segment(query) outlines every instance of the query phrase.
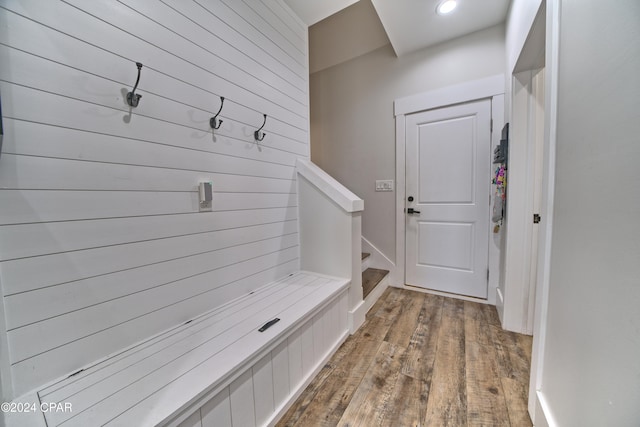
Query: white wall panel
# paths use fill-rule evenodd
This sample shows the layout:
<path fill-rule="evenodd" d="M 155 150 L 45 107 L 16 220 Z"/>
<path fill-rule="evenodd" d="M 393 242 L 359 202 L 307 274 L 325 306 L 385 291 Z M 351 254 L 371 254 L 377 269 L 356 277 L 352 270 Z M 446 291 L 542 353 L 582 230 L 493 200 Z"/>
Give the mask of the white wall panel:
<path fill-rule="evenodd" d="M 290 393 L 289 372 L 288 340 L 284 340 L 279 346 L 272 350 L 271 354 L 273 370 L 273 391 L 275 408 L 277 408 L 286 401 Z"/>
<path fill-rule="evenodd" d="M 228 41 L 224 39 L 224 32 L 205 22 L 202 18 L 206 19 L 208 14 L 202 14 L 202 9 L 194 2 L 167 1 L 162 7 L 140 0 L 125 0 L 123 3 L 140 13 L 170 29 L 204 50 L 229 64 L 231 74 L 239 72 L 257 79 L 278 91 L 306 106 L 307 102 L 305 95 L 306 91 L 304 78 L 291 72 L 285 73 L 289 70 L 277 63 L 270 62 L 271 67 L 266 67 L 255 58 L 241 51 L 235 44 L 236 40 Z M 283 76 L 277 73 L 282 71 L 287 75 Z M 215 30 L 218 34 L 214 33 L 210 30 Z M 271 68 L 279 71 L 275 73 Z M 264 54 L 260 57 L 269 57 Z"/>
<path fill-rule="evenodd" d="M 286 166 L 286 172 L 291 174 L 291 178 L 269 178 L 247 175 L 236 175 L 228 173 L 205 172 L 96 162 L 65 160 L 31 156 L 18 156 L 10 154 L 3 154 L 3 167 L 0 171 L 0 178 L 7 189 L 82 190 L 161 191 L 195 191 L 200 181 L 213 182 L 213 192 L 292 192 L 294 172 L 292 168 Z M 82 176 L 87 179 L 78 179 Z"/>
<path fill-rule="evenodd" d="M 252 371 L 248 370 L 230 385 L 230 393 L 231 411 L 233 426 L 242 426 L 249 427 L 256 426 L 255 413 L 255 407 L 253 397 L 253 392 Z"/>
<path fill-rule="evenodd" d="M 74 160 L 89 160 L 117 163 L 124 163 L 144 166 L 169 167 L 192 170 L 206 170 L 210 165 L 210 159 L 220 154 L 232 157 L 260 160 L 278 165 L 295 165 L 296 154 L 268 147 L 262 146 L 260 151 L 253 149 L 253 144 L 243 143 L 216 134 L 201 137 L 185 128 L 182 134 L 176 135 L 172 146 L 166 143 L 142 140 L 136 140 L 125 137 L 109 135 L 5 118 L 3 125 L 6 133 L 3 143 L 4 153 L 50 157 Z M 44 136 L 47 140 L 46 144 L 40 143 Z"/>
<path fill-rule="evenodd" d="M 6 1 L 8 8 L 76 38 L 90 43 L 104 50 L 115 53 L 134 62 L 142 62 L 147 68 L 166 73 L 177 79 L 181 79 L 201 87 L 214 89 L 233 101 L 282 120 L 290 121 L 299 128 L 308 129 L 308 124 L 305 116 L 271 100 L 263 93 L 256 94 L 234 82 L 230 76 L 216 74 L 217 68 L 214 63 L 193 63 L 194 58 L 184 51 L 186 57 L 182 57 L 183 52 L 174 45 L 155 44 L 156 31 L 160 31 L 163 27 L 157 26 L 143 36 L 132 28 L 118 28 L 122 25 L 117 19 L 126 19 L 122 26 L 131 21 L 133 15 L 139 15 L 135 22 L 141 27 L 141 31 L 148 31 L 149 20 L 127 8 L 126 14 L 119 3 L 85 2 L 78 2 L 78 6 L 88 10 L 81 10 L 66 3 L 40 2 L 35 0 L 15 1 Z M 133 62 L 126 69 L 132 85 L 135 81 L 137 70 Z M 243 31 L 258 33 L 254 28 L 248 25 L 234 14 L 239 25 L 244 25 Z M 280 47 L 273 46 L 273 52 L 281 52 Z M 144 81 L 141 80 L 141 93 L 144 94 Z M 141 101 L 139 108 L 144 113 L 144 102 Z M 7 44 L 12 45 L 14 37 L 9 37 Z M 127 30 L 136 31 L 130 35 Z M 167 41 L 161 37 L 162 43 Z M 253 49 L 261 49 L 257 45 Z M 238 36 L 232 35 L 231 40 Z M 235 34 L 234 29 L 228 29 Z M 259 120 L 261 115 L 256 113 Z M 270 42 L 265 39 L 264 43 Z"/>
<path fill-rule="evenodd" d="M 146 217 L 116 218 L 100 220 L 72 221 L 15 225 L 0 227 L 0 255 L 2 260 L 8 260 L 56 253 L 98 248 L 129 243 L 141 243 L 140 251 L 144 248 L 144 242 L 173 237 L 186 236 L 255 224 L 293 220 L 297 219 L 296 208 L 285 208 L 283 209 L 268 209 L 261 211 L 235 211 L 182 215 L 166 215 Z M 67 254 L 71 257 L 76 257 L 76 254 Z M 147 256 L 140 253 L 140 257 Z"/>
<path fill-rule="evenodd" d="M 252 367 L 254 391 L 255 412 L 256 422 L 257 425 L 264 425 L 272 414 L 274 409 L 273 370 L 271 356 L 272 355 L 268 354 Z"/>
<path fill-rule="evenodd" d="M 231 413 L 229 391 L 229 387 L 226 387 L 225 389 L 201 407 L 200 411 L 202 418 L 202 427 L 232 427 Z"/>
<path fill-rule="evenodd" d="M 104 294 L 115 291 L 106 288 L 110 285 L 127 284 L 126 289 L 119 288 L 120 296 L 113 297 L 101 295 L 96 299 L 92 293 L 85 301 L 67 290 L 65 286 L 58 290 L 69 298 L 73 295 L 75 308 L 68 312 L 64 311 L 67 307 L 52 307 L 50 316 L 42 321 L 8 331 L 11 357 L 13 361 L 23 360 L 34 355 L 98 332 L 105 328 L 116 326 L 145 314 L 149 314 L 214 290 L 217 286 L 222 286 L 226 283 L 218 283 L 218 278 L 225 276 L 220 270 L 226 266 L 239 263 L 246 257 L 251 259 L 282 251 L 284 256 L 294 255 L 290 249 L 296 249 L 297 235 L 291 235 L 282 241 L 278 238 L 236 247 L 217 253 L 208 253 L 161 264 L 155 269 L 149 268 L 139 269 L 138 274 L 129 274 L 130 278 L 126 278 L 126 274 L 119 274 L 113 280 L 96 280 L 96 292 Z M 37 310 L 37 306 L 23 307 L 23 312 Z M 207 276 L 207 280 L 198 280 L 200 275 Z M 41 301 L 39 305 L 46 305 L 48 301 Z M 101 279 L 109 279 L 111 276 L 101 276 Z M 32 339 L 35 334 L 39 336 L 38 340 Z M 101 292 L 101 286 L 108 289 Z M 7 299 L 8 303 L 12 303 L 13 299 Z"/>
<path fill-rule="evenodd" d="M 201 419 L 201 415 L 199 410 L 198 410 L 181 423 L 180 422 L 179 427 L 202 427 L 203 425 Z"/>
<path fill-rule="evenodd" d="M 300 341 L 302 350 L 301 349 L 302 361 L 302 372 L 309 372 L 312 368 L 316 360 L 314 346 L 314 339 L 313 320 L 309 320 L 305 325 L 301 327 L 301 337 Z"/>
<path fill-rule="evenodd" d="M 82 280 L 143 267 L 248 243 L 285 235 L 297 232 L 297 222 L 292 220 L 255 225 L 243 218 L 247 212 L 235 213 L 241 217 L 237 227 L 147 241 L 39 256 L 35 258 L 25 258 L 4 262 L 1 278 L 11 285 L 4 288 L 6 297 L 19 293 L 23 297 L 28 297 L 29 291 L 50 289 L 55 293 L 54 287 L 58 285 L 76 283 Z M 73 290 L 74 295 L 79 295 L 80 291 L 79 287 Z M 272 215 L 277 214 L 279 210 L 273 210 Z M 93 289 L 86 292 L 94 293 Z"/>
<path fill-rule="evenodd" d="M 297 30 L 293 30 L 282 17 L 277 15 L 277 12 L 270 8 L 269 2 L 262 2 L 242 1 L 263 19 L 267 21 L 273 29 L 279 33 L 286 41 L 292 45 L 303 54 L 306 52 L 307 40 L 304 33 Z"/>
<path fill-rule="evenodd" d="M 233 27 L 238 28 L 244 27 L 245 29 L 241 36 L 249 39 L 254 43 L 264 46 L 270 55 L 301 77 L 308 72 L 306 62 L 304 56 L 292 49 L 287 49 L 270 39 L 264 34 L 268 32 L 268 27 L 261 24 L 253 24 L 251 19 L 244 17 L 237 8 L 239 2 L 235 2 L 216 0 L 194 0 L 200 5 L 220 18 L 227 24 Z"/>
<path fill-rule="evenodd" d="M 299 328 L 287 338 L 288 346 L 289 372 L 289 379 L 290 389 L 293 390 L 297 388 L 303 380 L 302 353 L 302 336 L 301 331 Z"/>
<path fill-rule="evenodd" d="M 279 1 L 256 2 L 208 0 L 125 0 L 118 2 L 7 0 L 0 7 L 0 83 L 5 130 L 0 167 L 0 275 L 10 348 L 13 396 L 19 395 L 189 319 L 299 268 L 298 230 L 295 161 L 298 156 L 308 157 L 308 81 L 306 31 Z M 271 389 L 271 407 L 289 391 L 289 347 L 282 348 L 265 378 L 286 369 L 287 376 Z M 202 180 L 214 183 L 213 212 L 199 212 L 197 187 Z M 137 92 L 143 96 L 137 109 L 124 102 L 137 77 L 136 61 L 144 63 Z M 231 396 L 210 410 L 231 413 L 234 400 L 244 387 L 232 388 Z M 221 128 L 212 132 L 208 122 L 220 106 L 220 95 L 225 97 Z M 257 143 L 252 136 L 267 114 L 265 141 Z"/>
<path fill-rule="evenodd" d="M 2 224 L 18 224 L 53 221 L 128 217 L 150 215 L 197 213 L 199 209 L 198 191 L 170 192 L 148 192 L 134 191 L 124 192 L 102 191 L 97 194 L 89 191 L 70 191 L 8 190 L 0 194 L 0 220 Z M 251 195 L 244 193 L 217 193 L 211 210 L 215 212 L 292 207 L 296 206 L 296 194 L 255 193 Z"/>

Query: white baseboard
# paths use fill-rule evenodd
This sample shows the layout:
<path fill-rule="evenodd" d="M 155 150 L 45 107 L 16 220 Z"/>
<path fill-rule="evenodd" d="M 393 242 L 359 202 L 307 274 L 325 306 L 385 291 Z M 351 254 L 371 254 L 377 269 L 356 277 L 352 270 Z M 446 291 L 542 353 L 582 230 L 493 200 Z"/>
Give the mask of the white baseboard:
<path fill-rule="evenodd" d="M 362 237 L 362 251 L 371 254 L 370 259 L 368 262 L 369 267 L 380 269 L 389 270 L 390 281 L 391 285 L 399 285 L 396 282 L 396 264 L 387 257 L 376 247 L 364 237 Z"/>
<path fill-rule="evenodd" d="M 544 395 L 541 391 L 536 391 L 536 404 L 535 413 L 532 418 L 534 421 L 534 427 L 557 427 L 558 424 L 554 421 L 547 401 Z"/>
<path fill-rule="evenodd" d="M 504 319 L 503 321 L 504 313 L 504 298 L 500 289 L 501 288 L 496 288 L 496 302 L 495 300 L 496 309 L 498 313 L 501 324 L 502 326 L 504 323 Z"/>
<path fill-rule="evenodd" d="M 349 332 L 345 332 L 334 345 L 318 363 L 307 377 L 290 396 L 288 400 L 280 406 L 272 416 L 267 425 L 270 426 L 274 426 L 296 401 L 307 387 L 319 373 L 333 355 L 349 336 Z"/>
<path fill-rule="evenodd" d="M 348 312 L 348 325 L 350 334 L 354 334 L 360 327 L 364 323 L 367 310 L 366 309 L 364 301 L 360 301 L 355 308 Z"/>

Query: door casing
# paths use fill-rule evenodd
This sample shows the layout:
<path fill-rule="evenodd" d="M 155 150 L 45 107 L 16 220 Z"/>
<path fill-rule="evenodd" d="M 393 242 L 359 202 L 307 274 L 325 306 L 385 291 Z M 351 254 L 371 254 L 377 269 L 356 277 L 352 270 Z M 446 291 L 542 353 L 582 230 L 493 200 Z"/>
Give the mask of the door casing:
<path fill-rule="evenodd" d="M 406 216 L 405 271 L 407 285 L 484 299 L 488 298 L 488 291 L 489 207 L 491 145 L 490 136 L 491 100 L 485 99 L 478 101 L 441 108 L 406 116 L 406 191 L 409 196 L 415 196 L 412 202 L 407 201 L 407 206 L 415 209 L 418 213 Z"/>
<path fill-rule="evenodd" d="M 398 99 L 394 103 L 394 109 L 396 120 L 396 262 L 392 277 L 393 283 L 402 288 L 414 290 L 421 290 L 418 288 L 405 286 L 405 234 L 406 180 L 406 139 L 405 128 L 407 115 L 433 109 L 484 99 L 491 99 L 493 129 L 491 140 L 492 151 L 499 142 L 501 130 L 504 124 L 504 103 L 505 81 L 504 73 L 486 78 L 472 81 Z M 490 242 L 489 261 L 490 277 L 489 281 L 488 298 L 484 299 L 446 294 L 445 295 L 467 300 L 495 304 L 495 294 L 499 279 L 499 250 Z M 425 290 L 424 292 L 439 293 Z M 490 224 L 486 224 L 489 231 Z"/>

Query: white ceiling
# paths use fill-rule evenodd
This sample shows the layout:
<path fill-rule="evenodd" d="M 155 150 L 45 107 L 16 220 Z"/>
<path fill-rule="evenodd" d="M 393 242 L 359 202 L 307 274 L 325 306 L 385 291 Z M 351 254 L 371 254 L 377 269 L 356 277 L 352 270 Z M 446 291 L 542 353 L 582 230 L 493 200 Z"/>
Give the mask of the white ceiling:
<path fill-rule="evenodd" d="M 371 0 L 396 54 L 399 56 L 490 27 L 503 22 L 506 18 L 510 0 L 458 0 L 458 7 L 450 15 L 442 16 L 436 14 L 436 8 L 441 0 Z M 284 0 L 309 26 L 354 3 L 354 0 Z"/>
<path fill-rule="evenodd" d="M 284 0 L 299 17 L 309 26 L 357 2 L 359 0 Z"/>

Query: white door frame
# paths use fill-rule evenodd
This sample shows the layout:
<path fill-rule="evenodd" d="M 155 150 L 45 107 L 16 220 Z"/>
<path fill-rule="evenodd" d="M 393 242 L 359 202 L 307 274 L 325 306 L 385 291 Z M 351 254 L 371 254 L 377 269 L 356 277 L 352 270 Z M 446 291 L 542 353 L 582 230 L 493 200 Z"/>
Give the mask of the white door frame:
<path fill-rule="evenodd" d="M 549 410 L 542 380 L 544 365 L 544 357 L 547 327 L 547 319 L 550 283 L 549 284 L 550 270 L 551 245 L 553 226 L 554 195 L 555 185 L 555 167 L 558 103 L 558 80 L 560 24 L 560 0 L 545 0 L 541 3 L 545 6 L 545 78 L 544 147 L 542 197 L 543 217 L 539 234 L 538 260 L 535 301 L 532 354 L 530 377 L 528 410 L 533 423 L 537 426 L 552 426 L 556 425 Z"/>
<path fill-rule="evenodd" d="M 413 290 L 420 290 L 419 288 L 407 287 L 405 283 L 405 216 L 406 196 L 405 192 L 406 180 L 406 140 L 406 115 L 447 106 L 484 99 L 492 99 L 492 110 L 493 130 L 491 138 L 491 144 L 492 150 L 499 142 L 501 130 L 504 124 L 504 104 L 505 78 L 503 73 L 486 78 L 455 85 L 394 100 L 394 111 L 396 119 L 396 261 L 393 282 L 400 287 Z M 495 289 L 498 283 L 499 268 L 492 268 L 492 254 L 490 250 L 490 272 L 493 276 L 490 281 L 487 300 L 460 296 L 458 298 L 495 304 Z M 491 226 L 487 223 L 487 233 Z"/>

